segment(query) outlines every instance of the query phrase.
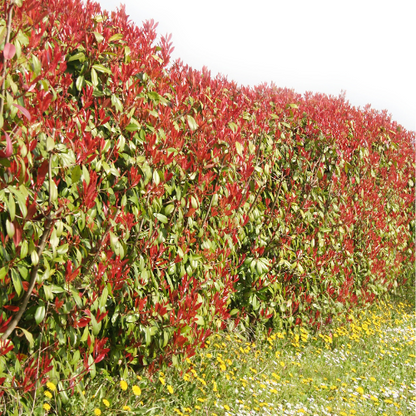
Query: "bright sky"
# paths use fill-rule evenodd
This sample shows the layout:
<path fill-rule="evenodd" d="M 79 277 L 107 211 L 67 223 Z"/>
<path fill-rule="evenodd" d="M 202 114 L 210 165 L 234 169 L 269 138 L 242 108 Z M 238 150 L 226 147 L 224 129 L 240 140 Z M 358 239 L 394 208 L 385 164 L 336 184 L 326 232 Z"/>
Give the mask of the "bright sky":
<path fill-rule="evenodd" d="M 367 104 L 378 110 L 387 109 L 393 119 L 409 130 L 416 131 L 416 58 L 415 54 L 416 26 L 414 22 L 416 3 L 410 0 L 222 0 L 198 1 L 194 0 L 125 0 L 127 15 L 140 27 L 143 21 L 153 19 L 160 24 L 157 29 L 159 35 L 171 34 L 175 50 L 171 56 L 199 70 L 205 65 L 214 77 L 218 72 L 239 84 L 252 86 L 265 82 L 274 82 L 277 86 L 290 88 L 300 93 L 307 91 L 326 93 L 337 96 L 344 90 L 348 101 L 353 105 L 362 107 Z M 97 0 L 105 10 L 116 10 L 121 0 Z"/>

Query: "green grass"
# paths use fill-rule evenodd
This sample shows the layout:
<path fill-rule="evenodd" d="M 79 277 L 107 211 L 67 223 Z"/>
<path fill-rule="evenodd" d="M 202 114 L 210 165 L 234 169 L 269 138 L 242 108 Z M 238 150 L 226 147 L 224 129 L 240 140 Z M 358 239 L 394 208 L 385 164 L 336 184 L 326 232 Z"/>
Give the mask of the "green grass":
<path fill-rule="evenodd" d="M 395 300 L 380 303 L 345 322 L 340 321 L 334 322 L 321 333 L 313 335 L 301 330 L 297 333 L 274 332 L 267 338 L 258 334 L 255 342 L 250 342 L 239 332 L 214 334 L 209 340 L 207 347 L 182 364 L 180 369 L 171 367 L 152 375 L 145 373 L 131 375 L 123 381 L 99 375 L 85 385 L 81 383 L 65 409 L 56 410 L 54 398 L 57 393 L 52 385 L 37 392 L 34 414 L 109 415 L 133 414 L 142 415 L 299 415 L 414 415 L 416 410 L 415 357 L 415 316 L 414 305 L 408 301 Z M 49 412 L 43 411 L 42 406 L 50 407 Z M 7 409 L 13 415 L 10 403 Z M 14 406 L 17 411 L 18 396 Z"/>

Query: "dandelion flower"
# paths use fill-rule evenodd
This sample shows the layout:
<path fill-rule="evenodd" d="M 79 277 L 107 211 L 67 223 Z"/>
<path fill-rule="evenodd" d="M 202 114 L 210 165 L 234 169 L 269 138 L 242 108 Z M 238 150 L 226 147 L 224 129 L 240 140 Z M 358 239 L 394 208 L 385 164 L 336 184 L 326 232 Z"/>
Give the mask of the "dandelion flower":
<path fill-rule="evenodd" d="M 47 411 L 48 411 L 52 408 L 51 407 L 48 403 L 44 403 L 43 405 L 43 409 Z"/>
<path fill-rule="evenodd" d="M 135 385 L 132 388 L 134 395 L 139 396 L 141 394 L 141 390 L 139 386 Z"/>
<path fill-rule="evenodd" d="M 52 399 L 52 395 L 50 391 L 45 391 L 44 394 L 46 397 L 50 399 L 51 397 Z"/>
<path fill-rule="evenodd" d="M 100 409 L 99 408 L 95 408 L 94 411 L 94 415 L 96 416 L 100 416 L 102 413 Z"/>
<path fill-rule="evenodd" d="M 46 385 L 49 390 L 54 391 L 56 390 L 56 387 L 54 383 L 50 382 L 49 381 Z"/>
<path fill-rule="evenodd" d="M 159 380 L 163 386 L 164 385 L 167 383 L 165 383 L 165 379 L 163 377 L 159 377 Z"/>
<path fill-rule="evenodd" d="M 125 407 L 124 405 L 122 409 L 125 411 L 131 411 L 131 408 L 129 406 L 125 405 Z"/>
<path fill-rule="evenodd" d="M 357 389 L 358 393 L 363 394 L 364 393 L 364 389 L 363 388 L 359 386 L 358 388 L 357 386 Z"/>
<path fill-rule="evenodd" d="M 108 407 L 110 406 L 110 404 L 108 400 L 107 399 L 103 399 L 102 401 L 105 406 Z"/>
<path fill-rule="evenodd" d="M 122 381 L 121 379 L 120 384 L 121 389 L 125 391 L 126 389 L 127 391 L 128 386 L 127 382 L 123 380 Z"/>
<path fill-rule="evenodd" d="M 230 409 L 231 408 L 227 405 L 225 405 L 223 406 L 226 411 L 229 411 Z"/>
<path fill-rule="evenodd" d="M 167 388 L 170 394 L 173 394 L 174 391 L 172 386 L 170 385 L 168 385 Z"/>

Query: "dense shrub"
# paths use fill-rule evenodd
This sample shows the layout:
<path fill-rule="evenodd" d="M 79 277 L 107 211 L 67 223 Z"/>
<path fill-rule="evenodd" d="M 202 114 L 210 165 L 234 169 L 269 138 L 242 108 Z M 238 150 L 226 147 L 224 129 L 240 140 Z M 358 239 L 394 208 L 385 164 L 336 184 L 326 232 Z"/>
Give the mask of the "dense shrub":
<path fill-rule="evenodd" d="M 362 306 L 402 284 L 412 272 L 414 259 L 414 133 L 405 130 L 384 113 L 351 107 L 345 99 L 316 94 L 301 95 L 268 84 L 252 88 L 239 87 L 221 76 L 213 78 L 206 68 L 196 71 L 179 62 L 169 63 L 172 47 L 167 36 L 156 47 L 156 25 L 151 20 L 139 28 L 129 21 L 123 8 L 113 13 L 102 12 L 97 3 L 66 0 L 47 1 L 27 0 L 21 5 L 2 0 L 1 39 L 3 81 L 0 162 L 0 331 L 3 335 L 0 355 L 0 395 L 12 387 L 28 393 L 36 387 L 36 373 L 43 384 L 49 378 L 60 386 L 62 402 L 67 401 L 65 389 L 77 387 L 76 380 L 88 371 L 93 378 L 99 366 L 114 375 L 132 368 L 178 362 L 185 355 L 191 355 L 215 329 L 262 323 L 266 328 L 304 326 L 315 328 L 356 306 Z M 12 16 L 10 38 L 7 34 L 8 16 Z"/>

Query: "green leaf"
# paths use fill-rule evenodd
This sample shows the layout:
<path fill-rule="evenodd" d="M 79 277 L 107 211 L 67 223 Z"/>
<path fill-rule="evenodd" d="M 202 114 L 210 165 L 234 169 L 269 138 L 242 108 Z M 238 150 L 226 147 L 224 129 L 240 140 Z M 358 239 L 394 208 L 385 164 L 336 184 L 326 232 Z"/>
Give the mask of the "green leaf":
<path fill-rule="evenodd" d="M 238 128 L 237 124 L 233 122 L 229 122 L 228 125 L 233 132 L 233 133 L 237 133 L 236 132 Z"/>
<path fill-rule="evenodd" d="M 15 215 L 15 203 L 14 199 L 11 192 L 10 194 L 9 192 L 9 197 L 7 206 L 8 208 L 11 221 L 14 221 Z"/>
<path fill-rule="evenodd" d="M 81 169 L 79 165 L 76 165 L 73 169 L 71 175 L 71 180 L 73 184 L 79 183 L 78 182 L 81 176 Z"/>
<path fill-rule="evenodd" d="M 8 266 L 5 266 L 0 269 L 0 281 L 2 281 L 7 274 L 8 270 Z"/>
<path fill-rule="evenodd" d="M 44 284 L 42 287 L 44 291 L 45 295 L 45 300 L 47 300 L 48 301 L 53 299 L 53 295 L 52 288 L 51 286 L 47 285 Z"/>
<path fill-rule="evenodd" d="M 83 179 L 84 179 L 87 185 L 89 185 L 90 181 L 90 177 L 89 172 L 85 165 L 83 165 L 82 170 Z"/>
<path fill-rule="evenodd" d="M 155 169 L 153 172 L 153 182 L 154 182 L 156 186 L 158 186 L 160 182 L 160 178 L 157 170 Z"/>
<path fill-rule="evenodd" d="M 120 99 L 114 94 L 112 94 L 111 97 L 111 101 L 114 106 L 118 112 L 122 112 L 123 110 L 123 105 Z"/>
<path fill-rule="evenodd" d="M 45 307 L 44 305 L 40 305 L 36 310 L 35 315 L 35 320 L 37 324 L 41 323 L 43 320 L 45 316 L 45 311 L 46 313 Z"/>
<path fill-rule="evenodd" d="M 81 91 L 84 85 L 85 80 L 83 75 L 81 75 L 77 77 L 76 83 L 76 87 L 78 91 Z"/>
<path fill-rule="evenodd" d="M 168 222 L 168 218 L 164 215 L 159 213 L 155 213 L 154 216 L 161 222 L 165 224 Z"/>
<path fill-rule="evenodd" d="M 116 41 L 122 39 L 123 37 L 123 35 L 119 33 L 118 33 L 116 34 L 115 34 L 109 38 L 108 42 Z"/>
<path fill-rule="evenodd" d="M 243 154 L 243 147 L 241 143 L 237 141 L 236 140 L 235 144 L 237 152 L 240 156 Z"/>
<path fill-rule="evenodd" d="M 99 33 L 95 31 L 93 33 L 96 39 L 97 43 L 101 43 L 104 39 L 104 37 Z"/>
<path fill-rule="evenodd" d="M 94 87 L 97 87 L 99 82 L 98 80 L 97 73 L 93 67 L 91 70 L 91 81 Z"/>
<path fill-rule="evenodd" d="M 93 69 L 94 69 L 99 72 L 106 73 L 110 75 L 112 74 L 111 70 L 108 68 L 107 68 L 100 64 L 95 64 L 94 66 L 93 64 Z"/>
<path fill-rule="evenodd" d="M 31 64 L 33 71 L 37 77 L 40 74 L 41 70 L 41 63 L 37 56 L 36 55 L 32 55 L 32 64 Z"/>
<path fill-rule="evenodd" d="M 140 129 L 141 127 L 141 126 L 134 123 L 132 123 L 128 124 L 125 128 L 125 130 L 126 130 L 130 132 L 136 131 Z"/>
<path fill-rule="evenodd" d="M 67 62 L 75 61 L 77 60 L 81 62 L 85 61 L 85 56 L 83 52 L 80 52 L 70 57 Z"/>
<path fill-rule="evenodd" d="M 30 348 L 33 348 L 34 346 L 34 342 L 33 335 L 28 331 L 20 327 L 19 328 L 24 334 L 30 345 Z"/>
<path fill-rule="evenodd" d="M 22 281 L 21 280 L 20 276 L 16 270 L 12 268 L 11 273 L 13 285 L 15 289 L 18 296 L 22 293 L 23 289 Z"/>
<path fill-rule="evenodd" d="M 149 91 L 147 94 L 149 98 L 153 101 L 157 103 L 159 103 L 160 99 L 160 95 L 157 92 L 153 91 Z"/>
<path fill-rule="evenodd" d="M 107 286 L 105 286 L 101 295 L 99 304 L 100 308 L 104 308 L 106 305 L 107 300 L 108 296 L 108 290 Z"/>
<path fill-rule="evenodd" d="M 195 120 L 192 116 L 188 115 L 187 114 L 187 118 L 188 124 L 190 129 L 194 131 L 195 130 L 199 127 L 198 126 Z"/>

